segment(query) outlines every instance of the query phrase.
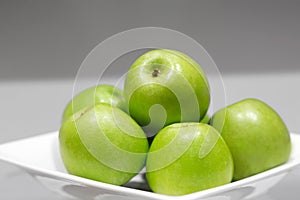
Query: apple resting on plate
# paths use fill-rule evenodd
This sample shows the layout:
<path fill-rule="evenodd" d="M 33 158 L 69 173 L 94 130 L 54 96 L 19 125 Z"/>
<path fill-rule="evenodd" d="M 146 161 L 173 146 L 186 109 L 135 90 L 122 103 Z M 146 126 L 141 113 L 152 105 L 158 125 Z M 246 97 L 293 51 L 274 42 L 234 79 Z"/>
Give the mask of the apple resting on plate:
<path fill-rule="evenodd" d="M 143 168 L 148 150 L 148 142 L 145 134 L 138 124 L 124 112 L 118 108 L 105 103 L 99 103 L 83 111 L 79 111 L 63 123 L 59 132 L 60 150 L 63 162 L 68 172 L 71 174 L 111 184 L 121 185 L 127 182 Z"/>
<path fill-rule="evenodd" d="M 277 166 L 286 162 L 289 158 L 291 150 L 291 143 L 288 129 L 283 121 L 277 113 L 269 106 L 260 100 L 254 99 L 246 99 L 229 106 L 215 113 L 210 124 L 219 131 L 226 142 L 232 154 L 234 162 L 234 180 L 239 180 L 261 172 Z"/>
<path fill-rule="evenodd" d="M 149 185 L 154 192 L 169 195 L 182 195 L 222 185 L 231 182 L 233 174 L 233 162 L 231 154 L 225 142 L 217 131 L 209 125 L 201 123 L 176 123 L 168 126 L 162 129 L 155 137 L 151 145 L 146 164 L 147 178 Z"/>
<path fill-rule="evenodd" d="M 149 51 L 138 58 L 132 65 L 127 74 L 124 87 L 124 98 L 121 90 L 112 86 L 102 85 L 90 88 L 80 93 L 71 100 L 64 111 L 62 125 L 59 132 L 60 150 L 63 162 L 68 172 L 75 175 L 107 183 L 118 185 L 123 185 L 136 175 L 146 165 L 146 177 L 150 187 L 154 192 L 169 195 L 183 195 L 230 183 L 233 180 L 239 180 L 253 175 L 285 163 L 289 158 L 291 150 L 291 143 L 288 129 L 278 114 L 268 105 L 258 99 L 246 99 L 226 107 L 217 112 L 211 117 L 207 113 L 210 102 L 210 91 L 207 79 L 202 69 L 193 59 L 178 51 L 163 49 Z M 147 136 L 153 140 L 149 150 Z"/>

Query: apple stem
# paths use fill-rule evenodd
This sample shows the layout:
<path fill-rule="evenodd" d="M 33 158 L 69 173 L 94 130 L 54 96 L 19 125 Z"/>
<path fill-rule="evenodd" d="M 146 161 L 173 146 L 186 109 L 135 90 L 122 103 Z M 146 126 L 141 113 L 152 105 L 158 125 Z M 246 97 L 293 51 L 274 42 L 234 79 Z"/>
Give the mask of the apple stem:
<path fill-rule="evenodd" d="M 153 71 L 152 75 L 153 77 L 157 77 L 159 73 L 159 71 L 156 67 Z"/>

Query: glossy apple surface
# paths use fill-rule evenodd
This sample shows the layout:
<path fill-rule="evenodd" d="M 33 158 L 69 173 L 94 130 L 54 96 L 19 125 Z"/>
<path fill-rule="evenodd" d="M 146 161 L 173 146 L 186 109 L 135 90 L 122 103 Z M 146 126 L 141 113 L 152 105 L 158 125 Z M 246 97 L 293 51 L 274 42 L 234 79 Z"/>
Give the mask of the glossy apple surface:
<path fill-rule="evenodd" d="M 158 49 L 147 52 L 138 58 L 132 65 L 125 80 L 124 93 L 128 106 L 130 115 L 148 132 L 154 134 L 167 125 L 177 122 L 198 122 L 203 118 L 206 113 L 210 103 L 210 94 L 208 81 L 201 67 L 191 58 L 181 52 L 163 49 Z"/>
<path fill-rule="evenodd" d="M 211 117 L 207 114 L 201 119 L 200 123 L 202 123 L 209 124 Z"/>
<path fill-rule="evenodd" d="M 215 113 L 212 119 L 211 124 L 219 131 L 226 142 L 232 153 L 235 165 L 234 180 L 239 180 L 261 172 L 269 169 L 284 163 L 289 159 L 291 148 L 291 143 L 288 129 L 279 115 L 269 106 L 265 103 L 256 99 L 245 99 L 229 106 Z"/>
<path fill-rule="evenodd" d="M 209 125 L 201 123 L 176 123 L 163 128 L 155 137 L 151 145 L 146 164 L 146 175 L 150 188 L 157 193 L 169 195 L 183 195 L 218 186 L 229 183 L 231 182 L 233 174 L 233 162 L 231 154 L 226 144 L 217 131 Z"/>
<path fill-rule="evenodd" d="M 59 134 L 60 150 L 62 159 L 67 171 L 71 174 L 103 182 L 117 185 L 121 185 L 127 182 L 142 169 L 145 163 L 146 155 L 148 151 L 148 142 L 145 134 L 138 124 L 124 112 L 118 108 L 105 103 L 99 103 L 82 112 L 76 113 L 62 124 Z"/>
<path fill-rule="evenodd" d="M 89 107 L 97 103 L 105 103 L 110 104 L 119 108 L 126 112 L 126 105 L 125 100 L 123 96 L 123 92 L 118 88 L 115 87 L 111 85 L 97 85 L 99 86 L 92 87 L 85 90 L 76 95 L 67 105 L 63 113 L 63 121 L 67 120 L 67 119 L 75 113 L 87 107 Z"/>

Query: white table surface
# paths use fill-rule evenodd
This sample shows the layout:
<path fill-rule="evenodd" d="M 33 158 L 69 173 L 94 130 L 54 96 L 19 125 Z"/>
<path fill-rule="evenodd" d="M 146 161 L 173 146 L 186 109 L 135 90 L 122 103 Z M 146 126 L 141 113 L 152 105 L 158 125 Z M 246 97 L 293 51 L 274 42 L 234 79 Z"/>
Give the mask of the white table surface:
<path fill-rule="evenodd" d="M 10 81 L 0 82 L 0 92 L 1 96 L 0 113 L 0 143 L 4 143 L 9 141 L 41 134 L 59 129 L 60 124 L 61 114 L 65 105 L 72 95 L 73 80 L 32 80 L 18 81 Z M 300 115 L 298 114 L 300 110 L 300 73 L 276 73 L 274 74 L 244 74 L 224 75 L 223 79 L 227 97 L 227 105 L 247 97 L 252 97 L 259 98 L 273 107 L 283 118 L 291 132 L 300 133 Z M 35 200 L 52 200 L 61 199 L 61 197 L 48 191 L 28 175 L 14 166 L 0 162 L 0 200 L 22 200 L 26 199 Z M 299 167 L 286 176 L 283 180 L 265 195 L 260 197 L 261 200 L 280 200 L 285 199 L 294 200 L 299 199 L 300 171 Z M 90 84 L 86 81 L 87 86 Z"/>

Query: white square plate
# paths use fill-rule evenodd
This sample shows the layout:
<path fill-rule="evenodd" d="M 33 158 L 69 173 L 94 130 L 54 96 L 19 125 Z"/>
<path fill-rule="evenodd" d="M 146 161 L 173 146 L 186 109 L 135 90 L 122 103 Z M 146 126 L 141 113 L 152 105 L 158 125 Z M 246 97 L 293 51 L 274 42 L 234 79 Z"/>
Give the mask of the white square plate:
<path fill-rule="evenodd" d="M 45 186 L 52 191 L 58 192 L 65 197 L 84 199 L 107 200 L 138 200 L 142 199 L 151 200 L 195 200 L 199 199 L 212 200 L 229 199 L 234 200 L 238 200 L 246 198 L 252 198 L 265 192 L 276 184 L 288 173 L 294 168 L 300 164 L 300 135 L 291 133 L 292 147 L 292 153 L 288 162 L 280 166 L 242 180 L 214 188 L 182 196 L 169 196 L 156 194 L 148 190 L 148 187 L 142 174 L 137 175 L 129 183 L 124 186 L 117 186 L 99 182 L 71 175 L 66 172 L 62 163 L 59 152 L 58 143 L 58 132 L 53 132 L 38 136 L 11 142 L 0 145 L 0 160 L 16 165 L 30 174 Z"/>

